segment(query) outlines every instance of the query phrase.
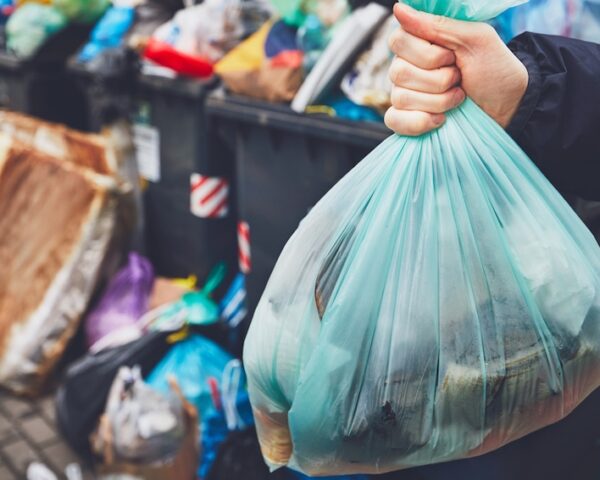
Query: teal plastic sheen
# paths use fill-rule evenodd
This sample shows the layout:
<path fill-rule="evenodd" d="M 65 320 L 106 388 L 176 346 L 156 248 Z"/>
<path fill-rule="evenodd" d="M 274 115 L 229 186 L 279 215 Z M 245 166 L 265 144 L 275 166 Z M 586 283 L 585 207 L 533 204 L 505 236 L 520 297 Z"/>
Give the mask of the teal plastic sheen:
<path fill-rule="evenodd" d="M 527 3 L 527 0 L 405 0 L 400 3 L 404 3 L 418 10 L 453 18 L 463 20 L 486 21 L 494 18 L 509 8 L 522 4 Z"/>
<path fill-rule="evenodd" d="M 600 246 L 566 202 L 507 133 L 470 100 L 449 114 L 447 122 L 440 129 L 416 139 L 392 135 L 348 174 L 311 210 L 283 251 L 257 309 L 245 345 L 244 358 L 259 437 L 266 462 L 274 469 L 286 465 L 311 475 L 377 473 L 484 454 L 565 417 L 600 384 Z M 455 16 L 485 19 L 516 2 L 480 1 L 410 1 L 417 8 Z"/>

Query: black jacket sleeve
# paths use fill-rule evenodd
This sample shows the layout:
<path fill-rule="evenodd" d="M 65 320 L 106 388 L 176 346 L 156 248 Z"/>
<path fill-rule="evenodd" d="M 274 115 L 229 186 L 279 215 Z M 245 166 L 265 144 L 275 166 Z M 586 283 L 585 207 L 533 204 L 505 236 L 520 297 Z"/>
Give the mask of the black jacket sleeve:
<path fill-rule="evenodd" d="M 518 37 L 508 45 L 528 69 L 530 78 L 528 88 L 519 110 L 507 130 L 556 187 L 565 194 L 574 194 L 589 200 L 600 200 L 600 45 L 561 37 L 527 33 Z"/>

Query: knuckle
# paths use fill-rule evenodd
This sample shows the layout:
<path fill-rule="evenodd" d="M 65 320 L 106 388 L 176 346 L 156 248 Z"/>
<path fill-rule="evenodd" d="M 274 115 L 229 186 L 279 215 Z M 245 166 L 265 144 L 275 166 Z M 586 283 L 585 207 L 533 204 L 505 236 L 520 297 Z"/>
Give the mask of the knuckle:
<path fill-rule="evenodd" d="M 439 79 L 437 87 L 439 88 L 438 93 L 442 93 L 447 91 L 454 85 L 456 77 L 456 73 L 455 69 L 447 69 L 440 71 Z"/>
<path fill-rule="evenodd" d="M 392 83 L 397 86 L 401 85 L 405 81 L 408 76 L 408 70 L 405 65 L 403 61 L 398 58 L 396 58 L 390 67 L 389 73 L 389 77 Z"/>
<path fill-rule="evenodd" d="M 390 50 L 395 53 L 398 54 L 401 50 L 404 41 L 403 36 L 404 38 L 403 32 L 399 27 L 396 31 L 391 34 L 388 40 L 388 45 Z"/>
<path fill-rule="evenodd" d="M 450 110 L 455 107 L 456 103 L 456 99 L 455 101 L 456 96 L 455 92 L 449 92 L 445 94 L 443 99 L 441 103 L 441 110 L 444 112 Z"/>
<path fill-rule="evenodd" d="M 387 127 L 392 130 L 398 133 L 402 134 L 404 133 L 401 129 L 400 112 L 393 108 L 388 109 L 384 117 L 384 122 Z"/>
<path fill-rule="evenodd" d="M 445 64 L 448 57 L 447 51 L 438 47 L 436 47 L 432 52 L 430 60 L 432 67 L 430 68 L 438 68 Z"/>
<path fill-rule="evenodd" d="M 439 68 L 440 54 L 438 49 L 434 45 L 430 45 L 429 49 L 422 59 L 425 70 L 433 70 Z"/>
<path fill-rule="evenodd" d="M 441 106 L 444 112 L 453 109 L 459 104 L 462 99 L 462 95 L 460 91 L 456 89 L 452 89 L 444 94 L 444 98 Z"/>
<path fill-rule="evenodd" d="M 408 105 L 409 101 L 409 95 L 407 91 L 403 89 L 395 87 L 392 91 L 391 101 L 393 106 L 400 109 L 404 108 Z"/>

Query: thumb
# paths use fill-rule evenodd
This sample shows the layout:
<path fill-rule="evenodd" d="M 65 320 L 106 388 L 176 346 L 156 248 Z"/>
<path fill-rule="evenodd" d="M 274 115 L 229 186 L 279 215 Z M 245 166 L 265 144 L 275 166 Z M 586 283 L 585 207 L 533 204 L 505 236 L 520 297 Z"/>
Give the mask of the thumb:
<path fill-rule="evenodd" d="M 394 13 L 403 28 L 406 32 L 440 46 L 455 50 L 468 42 L 472 34 L 471 23 L 418 11 L 402 3 L 397 3 L 394 7 Z"/>

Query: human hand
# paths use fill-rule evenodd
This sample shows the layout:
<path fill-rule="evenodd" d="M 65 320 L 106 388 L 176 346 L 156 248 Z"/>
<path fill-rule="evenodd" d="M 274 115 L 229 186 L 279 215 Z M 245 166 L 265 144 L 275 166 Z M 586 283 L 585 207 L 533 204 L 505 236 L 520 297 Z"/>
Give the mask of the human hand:
<path fill-rule="evenodd" d="M 390 48 L 396 56 L 390 68 L 390 77 L 394 85 L 391 101 L 392 105 L 385 117 L 386 126 L 400 134 L 417 136 L 440 127 L 445 122 L 445 113 L 459 106 L 467 95 L 504 128 L 508 126 L 518 109 L 528 86 L 529 76 L 526 68 L 504 43 L 493 28 L 489 24 L 461 21 L 416 11 L 406 5 L 396 4 L 393 11 L 402 26 L 390 37 Z"/>

